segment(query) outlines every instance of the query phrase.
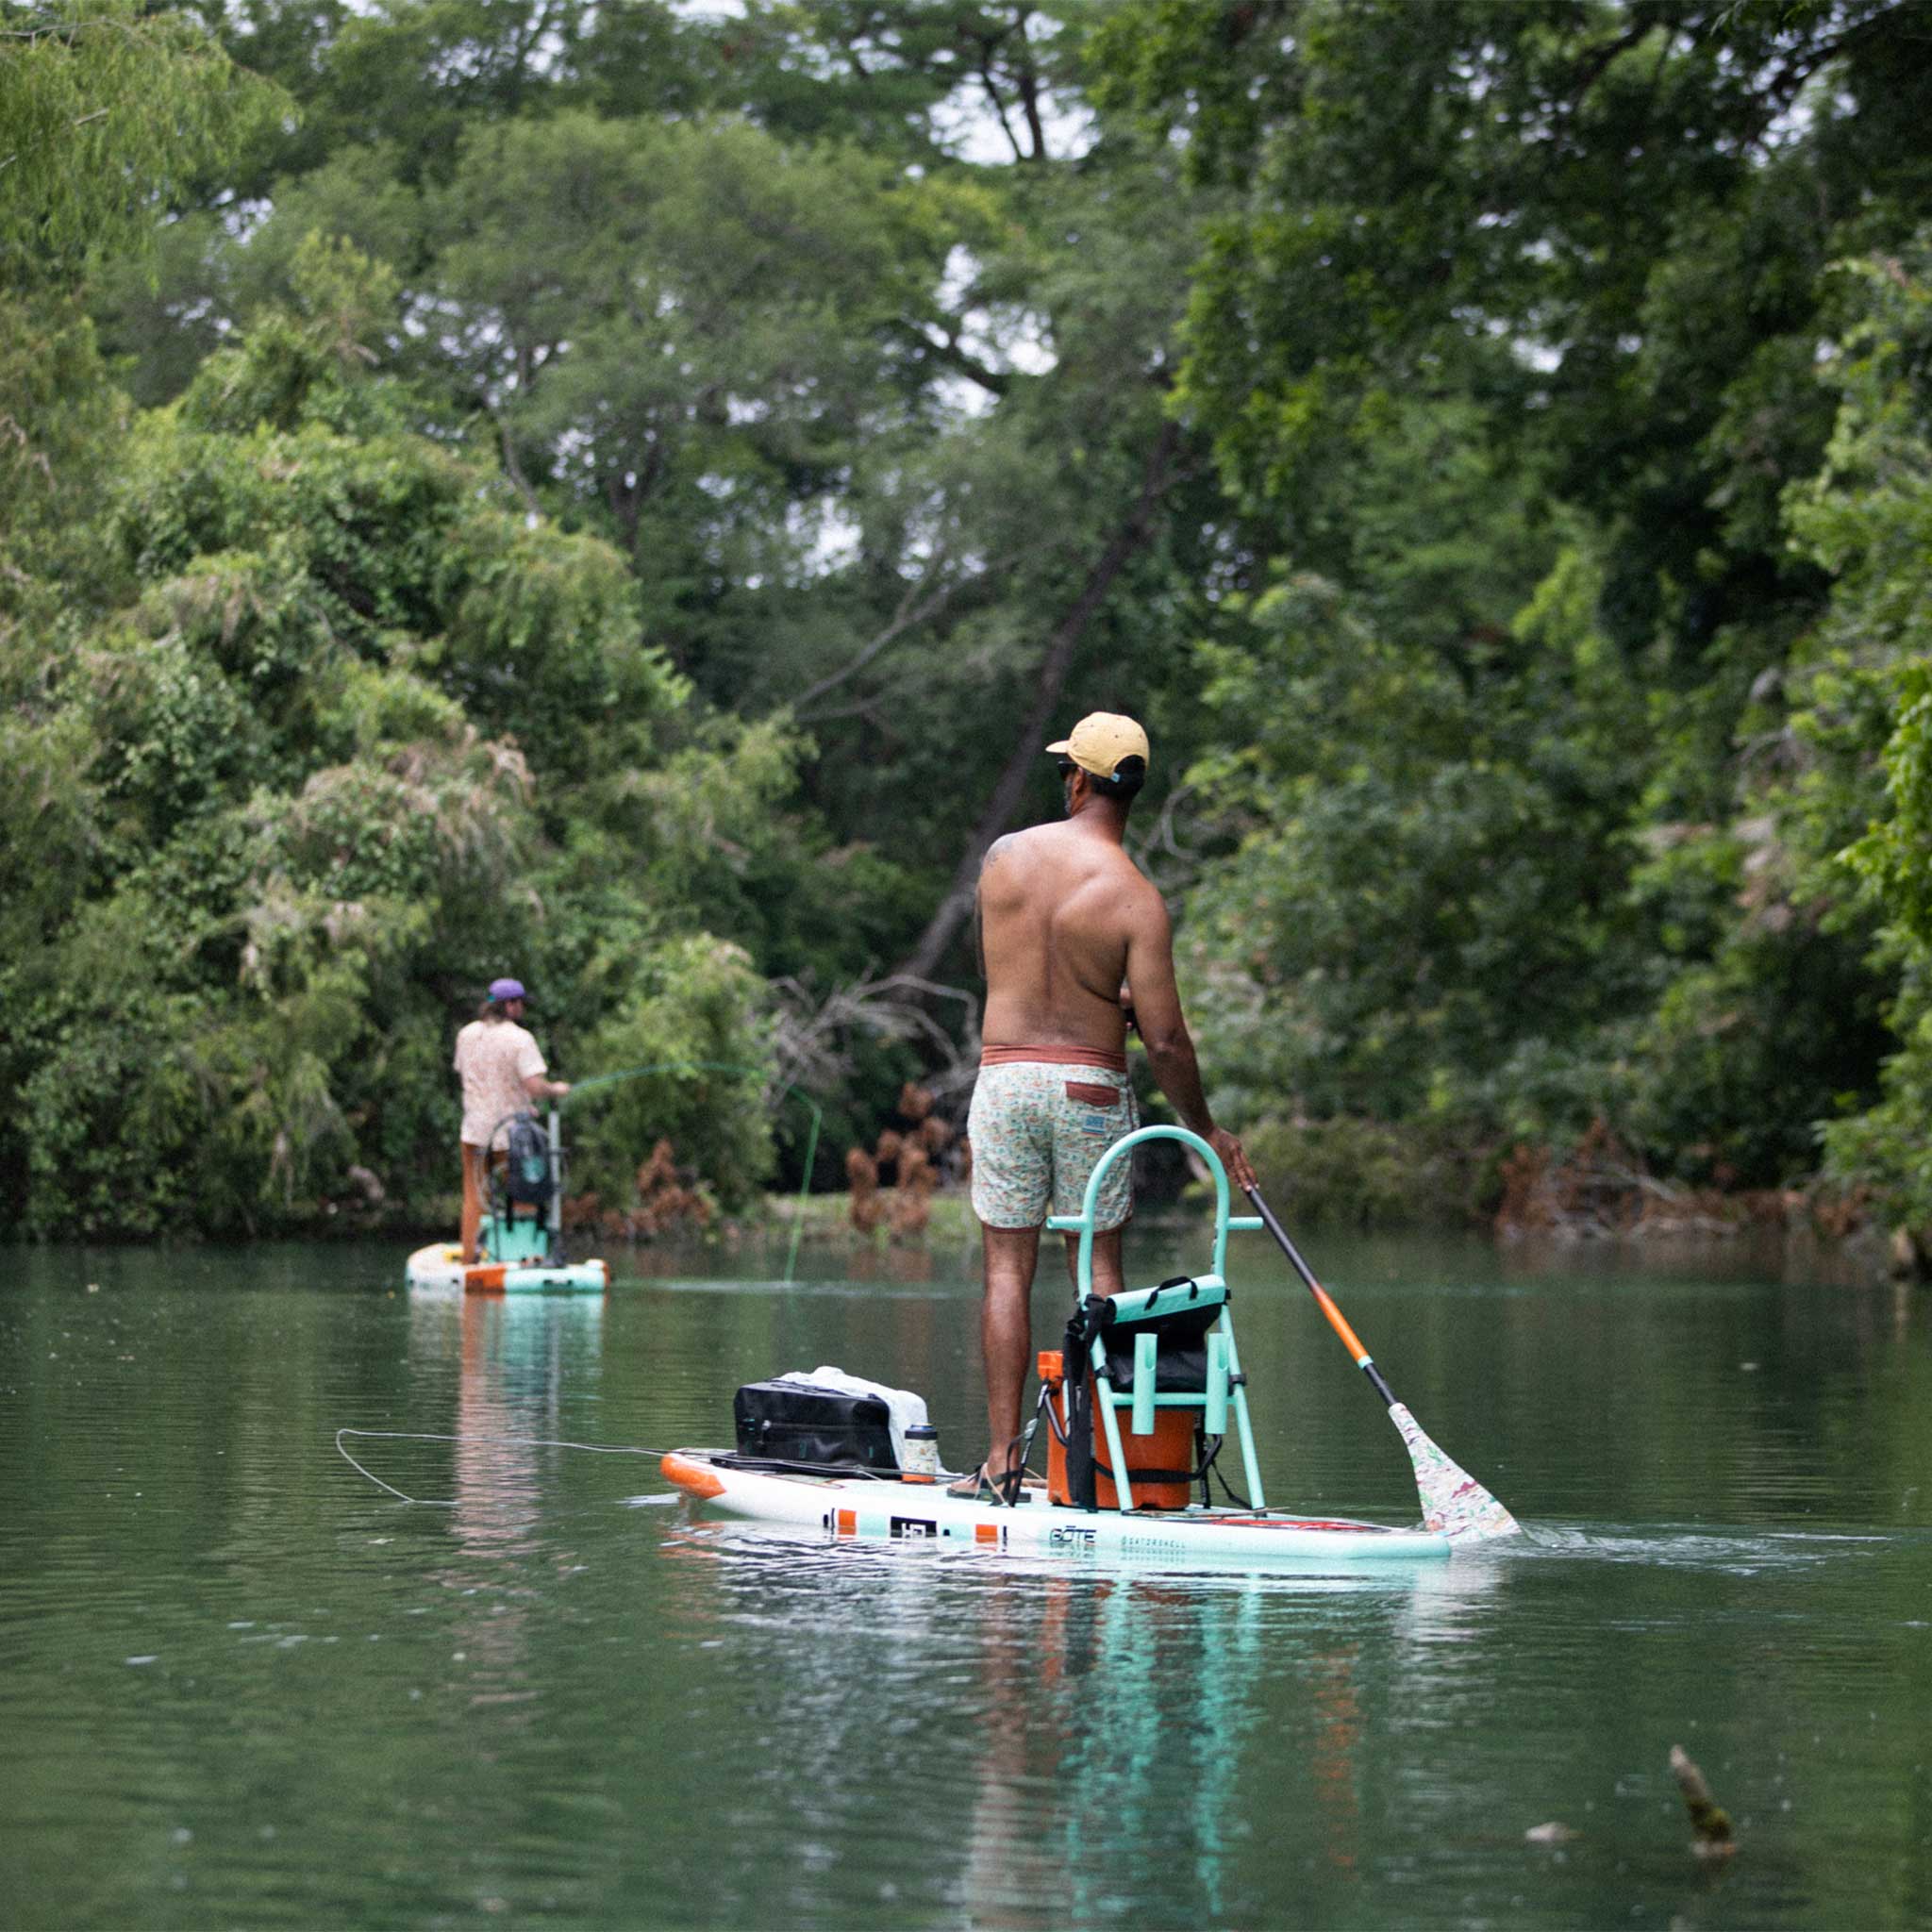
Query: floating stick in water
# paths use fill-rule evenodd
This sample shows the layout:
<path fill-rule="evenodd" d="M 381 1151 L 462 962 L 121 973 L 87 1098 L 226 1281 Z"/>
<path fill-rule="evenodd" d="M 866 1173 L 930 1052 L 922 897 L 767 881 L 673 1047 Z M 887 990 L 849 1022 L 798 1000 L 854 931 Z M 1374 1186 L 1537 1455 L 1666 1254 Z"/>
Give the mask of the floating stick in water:
<path fill-rule="evenodd" d="M 1725 1859 L 1736 1854 L 1737 1846 L 1729 1815 L 1715 1800 L 1702 1772 L 1679 1745 L 1673 1745 L 1670 1754 L 1670 1766 L 1682 1793 L 1695 1834 L 1691 1848 L 1696 1856 L 1707 1860 Z"/>

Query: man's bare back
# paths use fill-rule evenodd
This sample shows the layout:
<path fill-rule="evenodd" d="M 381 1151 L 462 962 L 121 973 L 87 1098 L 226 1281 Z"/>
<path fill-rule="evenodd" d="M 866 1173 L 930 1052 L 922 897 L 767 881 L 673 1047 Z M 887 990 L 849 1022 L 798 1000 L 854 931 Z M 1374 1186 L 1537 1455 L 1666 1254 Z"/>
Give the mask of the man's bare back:
<path fill-rule="evenodd" d="M 1120 845 L 1073 822 L 1037 826 L 1001 839 L 989 852 L 979 885 L 981 941 L 988 986 L 983 1032 L 989 1046 L 1029 1044 L 1086 1046 L 1116 1054 L 1124 1048 L 1125 1020 L 1118 993 L 1127 975 L 1131 932 L 1158 910 L 1158 894 Z"/>

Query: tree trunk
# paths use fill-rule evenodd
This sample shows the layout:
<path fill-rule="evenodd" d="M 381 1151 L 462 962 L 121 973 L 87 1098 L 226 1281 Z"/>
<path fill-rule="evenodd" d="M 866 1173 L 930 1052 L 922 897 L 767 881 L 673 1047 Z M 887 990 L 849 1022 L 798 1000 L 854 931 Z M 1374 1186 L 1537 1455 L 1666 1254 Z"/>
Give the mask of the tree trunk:
<path fill-rule="evenodd" d="M 1169 466 L 1179 438 L 1178 425 L 1166 420 L 1150 452 L 1139 498 L 1088 574 L 1080 592 L 1057 627 L 1038 671 L 1032 701 L 1020 725 L 1012 751 L 972 833 L 948 887 L 919 941 L 894 972 L 921 979 L 934 978 L 942 957 L 973 908 L 979 869 L 991 845 L 1005 832 L 1024 793 L 1027 779 L 1041 752 L 1078 643 L 1122 569 L 1149 537 L 1159 503 L 1174 479 Z"/>

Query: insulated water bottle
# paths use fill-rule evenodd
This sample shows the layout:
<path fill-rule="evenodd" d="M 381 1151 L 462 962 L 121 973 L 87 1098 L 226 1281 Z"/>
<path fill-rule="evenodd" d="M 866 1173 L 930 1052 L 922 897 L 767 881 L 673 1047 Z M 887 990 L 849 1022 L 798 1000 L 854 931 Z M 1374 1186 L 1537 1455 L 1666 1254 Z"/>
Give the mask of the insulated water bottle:
<path fill-rule="evenodd" d="M 904 1479 L 910 1482 L 935 1482 L 941 1473 L 936 1428 L 926 1424 L 915 1424 L 907 1428 L 905 1435 L 905 1458 L 901 1472 Z"/>

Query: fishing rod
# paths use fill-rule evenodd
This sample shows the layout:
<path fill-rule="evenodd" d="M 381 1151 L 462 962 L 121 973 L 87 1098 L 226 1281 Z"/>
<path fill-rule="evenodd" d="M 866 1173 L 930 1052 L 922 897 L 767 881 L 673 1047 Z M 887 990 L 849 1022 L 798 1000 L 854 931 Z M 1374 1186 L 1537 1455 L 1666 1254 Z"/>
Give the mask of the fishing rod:
<path fill-rule="evenodd" d="M 792 1281 L 799 1243 L 804 1227 L 807 1201 L 823 1120 L 822 1108 L 793 1081 L 782 1088 L 772 1104 L 774 1108 L 790 1097 L 808 1107 L 811 1119 L 803 1166 L 803 1173 L 783 1278 L 788 1284 Z M 649 1063 L 614 1071 L 573 1083 L 563 1105 L 597 1089 L 654 1074 L 705 1072 L 727 1073 L 764 1079 L 763 1069 L 737 1063 L 682 1060 L 670 1062 Z"/>
<path fill-rule="evenodd" d="M 1323 1287 L 1256 1186 L 1244 1189 L 1265 1225 L 1314 1297 L 1323 1313 L 1385 1404 L 1410 1457 L 1427 1526 L 1456 1541 L 1479 1541 L 1522 1534 L 1521 1525 L 1497 1498 L 1442 1452 L 1396 1396 L 1335 1302 Z"/>

